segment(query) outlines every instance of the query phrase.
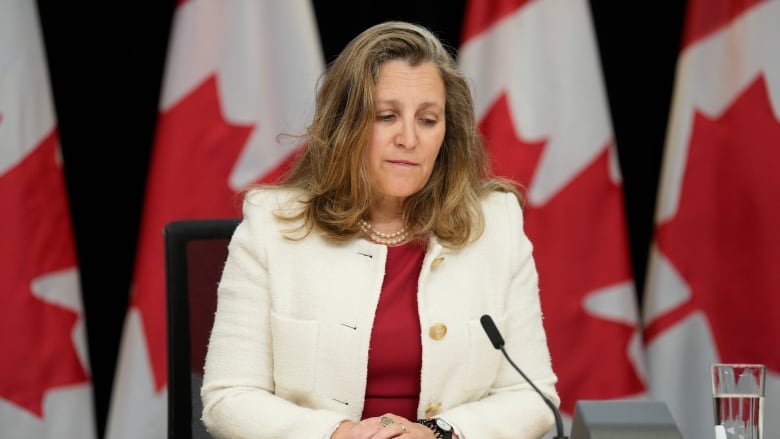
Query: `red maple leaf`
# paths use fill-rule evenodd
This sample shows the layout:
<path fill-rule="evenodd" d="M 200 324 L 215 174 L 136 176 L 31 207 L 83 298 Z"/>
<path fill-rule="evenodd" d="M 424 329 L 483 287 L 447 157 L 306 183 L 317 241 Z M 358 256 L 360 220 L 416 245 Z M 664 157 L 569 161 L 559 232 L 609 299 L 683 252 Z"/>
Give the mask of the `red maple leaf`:
<path fill-rule="evenodd" d="M 719 118 L 713 119 L 697 112 L 694 118 L 692 134 L 679 202 L 679 209 L 673 217 L 657 226 L 656 239 L 658 247 L 683 278 L 691 293 L 689 300 L 655 320 L 646 330 L 646 338 L 651 339 L 696 311 L 703 311 L 707 317 L 721 360 L 729 362 L 762 362 L 775 371 L 780 371 L 780 350 L 767 348 L 778 344 L 774 339 L 780 330 L 776 316 L 780 308 L 780 271 L 777 267 L 780 257 L 780 125 L 774 118 L 763 77 L 758 77 Z"/>
<path fill-rule="evenodd" d="M 229 185 L 229 176 L 255 126 L 230 125 L 222 116 L 216 77 L 212 75 L 179 102 L 161 115 L 158 125 L 150 176 L 148 182 L 134 284 L 135 292 L 131 305 L 140 309 L 156 387 L 158 391 L 167 383 L 166 320 L 164 262 L 162 231 L 165 224 L 178 219 L 240 217 L 240 199 Z"/>
<path fill-rule="evenodd" d="M 589 294 L 597 290 L 632 281 L 621 186 L 609 179 L 608 144 L 603 153 L 548 201 L 538 205 L 528 202 L 524 209 L 526 231 L 534 246 L 534 254 L 539 274 L 541 295 L 553 364 L 559 379 L 558 390 L 562 400 L 561 409 L 572 414 L 577 399 L 606 399 L 641 393 L 644 386 L 627 354 L 629 343 L 635 328 L 627 324 L 600 318 L 585 311 L 584 304 Z M 494 168 L 498 174 L 510 176 L 525 186 L 532 181 L 546 142 L 526 143 L 515 133 L 506 96 L 502 96 L 491 109 L 480 126 L 495 162 Z M 593 367 L 593 359 L 598 359 L 599 367 Z"/>
<path fill-rule="evenodd" d="M 53 303 L 46 302 L 33 294 L 33 285 L 46 277 L 69 270 L 77 270 L 75 250 L 63 173 L 57 162 L 57 132 L 54 128 L 30 154 L 0 177 L 0 205 L 9 206 L 0 217 L 0 250 L 3 262 L 0 266 L 0 291 L 2 295 L 0 311 L 0 359 L 0 397 L 28 411 L 35 416 L 42 417 L 42 400 L 45 393 L 54 388 L 88 382 L 88 374 L 80 362 L 72 340 L 73 329 L 79 317 L 76 312 Z"/>

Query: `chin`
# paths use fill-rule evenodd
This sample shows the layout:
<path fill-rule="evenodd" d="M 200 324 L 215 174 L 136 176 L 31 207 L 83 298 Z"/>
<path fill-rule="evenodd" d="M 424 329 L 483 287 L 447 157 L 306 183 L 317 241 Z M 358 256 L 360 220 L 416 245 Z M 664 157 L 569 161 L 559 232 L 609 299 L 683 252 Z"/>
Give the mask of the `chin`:
<path fill-rule="evenodd" d="M 410 187 L 409 182 L 405 181 L 401 183 L 388 184 L 378 188 L 377 193 L 384 197 L 392 198 L 405 199 L 419 192 L 425 185 L 420 186 L 416 185 Z"/>
<path fill-rule="evenodd" d="M 401 199 L 405 199 L 417 193 L 418 191 L 419 190 L 402 191 L 394 190 L 396 191 L 386 192 L 383 194 L 387 197 Z"/>

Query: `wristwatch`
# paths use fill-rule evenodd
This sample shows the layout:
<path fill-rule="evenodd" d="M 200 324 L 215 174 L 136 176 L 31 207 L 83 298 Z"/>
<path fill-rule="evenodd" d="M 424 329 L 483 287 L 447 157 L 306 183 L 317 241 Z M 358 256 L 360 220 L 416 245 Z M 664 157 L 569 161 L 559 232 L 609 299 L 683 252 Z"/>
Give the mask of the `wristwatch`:
<path fill-rule="evenodd" d="M 435 423 L 438 428 L 442 433 L 442 439 L 452 439 L 453 432 L 452 431 L 452 426 L 441 418 L 435 418 Z"/>
<path fill-rule="evenodd" d="M 452 426 L 441 418 L 436 418 L 432 419 L 418 419 L 417 422 L 433 430 L 434 434 L 437 439 L 452 439 L 453 433 Z"/>

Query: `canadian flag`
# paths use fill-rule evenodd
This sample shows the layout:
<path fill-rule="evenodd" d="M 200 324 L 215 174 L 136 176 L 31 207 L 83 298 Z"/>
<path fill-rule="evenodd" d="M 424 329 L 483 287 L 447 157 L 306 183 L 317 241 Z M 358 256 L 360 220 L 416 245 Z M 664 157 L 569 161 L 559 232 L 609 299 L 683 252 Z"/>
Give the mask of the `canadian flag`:
<path fill-rule="evenodd" d="M 780 431 L 780 322 L 780 172 L 780 1 L 710 0 L 688 0 L 682 48 L 679 58 L 656 207 L 654 237 L 649 260 L 643 308 L 650 389 L 654 398 L 666 401 L 685 439 L 709 439 L 715 436 L 709 367 L 713 361 L 763 363 L 768 367 L 764 429 L 768 437 Z"/>
<path fill-rule="evenodd" d="M 275 180 L 300 146 L 277 138 L 280 133 L 301 132 L 312 115 L 317 78 L 325 67 L 314 12 L 308 0 L 265 1 L 237 0 L 218 2 L 211 0 L 179 1 L 175 11 L 161 98 L 160 111 L 149 173 L 130 303 L 124 326 L 106 433 L 108 439 L 164 438 L 166 434 L 167 376 L 165 292 L 162 229 L 170 220 L 194 218 L 239 217 L 241 213 L 238 192 L 251 183 Z"/>
<path fill-rule="evenodd" d="M 0 435 L 4 439 L 95 438 L 96 430 L 85 324 L 77 262 L 58 134 L 36 2 L 27 0 L 0 1 L 0 203 L 3 207 L 0 224 L 0 353 Z"/>
<path fill-rule="evenodd" d="M 473 82 L 477 116 L 497 173 L 515 178 L 522 185 L 526 203 L 524 210 L 526 231 L 534 245 L 548 340 L 556 373 L 564 422 L 570 424 L 577 399 L 641 398 L 646 395 L 638 305 L 631 267 L 622 185 L 598 53 L 587 0 L 468 1 L 458 61 Z"/>

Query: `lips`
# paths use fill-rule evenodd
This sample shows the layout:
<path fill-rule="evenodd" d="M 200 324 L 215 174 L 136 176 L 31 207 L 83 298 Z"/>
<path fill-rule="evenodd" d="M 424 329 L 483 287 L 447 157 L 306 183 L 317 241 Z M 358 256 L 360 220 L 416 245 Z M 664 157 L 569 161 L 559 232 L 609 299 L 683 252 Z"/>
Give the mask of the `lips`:
<path fill-rule="evenodd" d="M 406 166 L 414 166 L 418 165 L 416 163 L 404 160 L 387 160 L 387 162 L 392 164 Z"/>

